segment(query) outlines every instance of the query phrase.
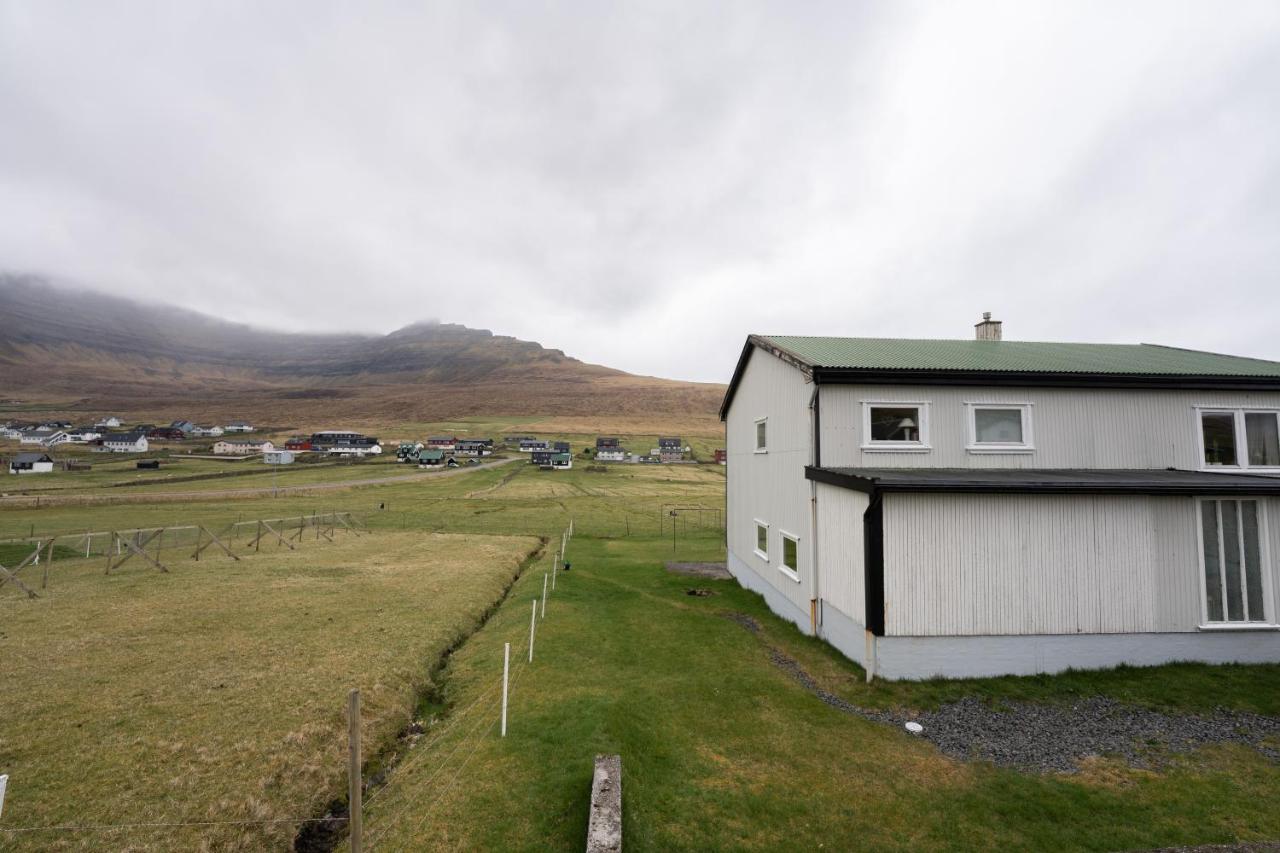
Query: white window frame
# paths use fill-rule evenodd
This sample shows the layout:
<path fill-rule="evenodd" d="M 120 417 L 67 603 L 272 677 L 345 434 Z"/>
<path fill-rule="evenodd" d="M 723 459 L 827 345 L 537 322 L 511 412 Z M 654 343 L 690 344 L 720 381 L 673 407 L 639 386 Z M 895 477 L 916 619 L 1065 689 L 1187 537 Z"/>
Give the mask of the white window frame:
<path fill-rule="evenodd" d="M 924 453 L 931 452 L 929 424 L 930 420 L 930 403 L 925 401 L 864 400 L 861 402 L 862 416 L 862 435 L 861 450 L 865 452 Z M 919 442 L 887 441 L 872 441 L 871 436 L 871 410 L 876 407 L 916 407 L 919 414 L 919 427 L 920 438 Z"/>
<path fill-rule="evenodd" d="M 769 418 L 765 417 L 755 419 L 754 423 L 753 444 L 755 447 L 754 452 L 758 454 L 764 454 L 768 452 L 768 427 L 767 422 Z M 759 428 L 761 424 L 765 424 L 765 443 L 763 447 L 759 446 Z"/>
<path fill-rule="evenodd" d="M 1197 560 L 1199 568 L 1199 586 L 1201 597 L 1201 617 L 1198 629 L 1202 631 L 1245 631 L 1256 630 L 1271 631 L 1280 630 L 1275 611 L 1275 603 L 1273 583 L 1274 568 L 1271 561 L 1269 532 L 1266 500 L 1260 497 L 1233 495 L 1221 496 L 1199 496 L 1194 499 L 1197 546 Z M 1254 500 L 1258 508 L 1258 526 L 1260 569 L 1263 588 L 1264 622 L 1226 621 L 1210 621 L 1207 607 L 1207 571 L 1204 558 L 1205 548 L 1203 521 L 1203 504 L 1208 502 Z M 1223 607 L 1225 616 L 1228 605 L 1224 598 Z M 1220 571 L 1224 569 L 1223 562 L 1220 558 Z M 1220 411 L 1211 407 L 1208 411 Z"/>
<path fill-rule="evenodd" d="M 758 548 L 759 534 L 759 528 L 765 529 L 766 549 L 771 543 L 770 528 L 769 524 L 759 519 L 754 519 L 756 527 L 754 532 L 753 547 L 753 553 L 768 564 L 770 560 L 767 550 L 763 552 Z"/>
<path fill-rule="evenodd" d="M 1245 424 L 1245 415 L 1250 414 L 1269 414 L 1280 417 L 1280 408 L 1198 405 L 1193 407 L 1196 435 L 1196 444 L 1198 456 L 1198 469 L 1202 471 L 1247 471 L 1261 473 L 1280 473 L 1280 466 L 1252 466 L 1248 464 L 1248 440 Z M 1206 462 L 1202 418 L 1203 414 L 1230 414 L 1234 416 L 1234 425 L 1236 445 L 1236 465 L 1210 465 Z"/>
<path fill-rule="evenodd" d="M 800 578 L 797 565 L 789 567 L 785 563 L 785 540 L 789 540 L 795 544 L 796 556 L 796 562 L 799 563 L 800 547 L 800 538 L 781 529 L 779 531 L 781 541 L 780 546 L 778 570 L 795 582 L 800 583 Z"/>
<path fill-rule="evenodd" d="M 964 405 L 966 409 L 968 432 L 966 450 L 973 454 L 1010 454 L 1031 453 L 1035 452 L 1032 422 L 1032 403 L 1026 402 L 1013 403 L 1001 402 L 976 402 L 966 401 Z M 989 442 L 981 443 L 977 441 L 976 413 L 977 409 L 991 409 L 1021 412 L 1023 442 L 1019 443 L 999 443 Z"/>

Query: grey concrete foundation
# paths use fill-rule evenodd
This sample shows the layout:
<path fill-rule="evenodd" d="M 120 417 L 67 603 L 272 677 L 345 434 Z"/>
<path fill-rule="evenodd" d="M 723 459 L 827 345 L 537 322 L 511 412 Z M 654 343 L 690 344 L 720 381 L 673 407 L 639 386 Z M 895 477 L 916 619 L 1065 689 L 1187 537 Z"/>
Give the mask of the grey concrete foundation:
<path fill-rule="evenodd" d="M 730 552 L 725 565 L 742 586 L 762 595 L 770 609 L 779 616 L 795 624 L 806 634 L 811 634 L 809 613 L 799 607 L 756 573 L 754 569 Z"/>
<path fill-rule="evenodd" d="M 1103 669 L 1121 665 L 1150 666 L 1182 661 L 1213 663 L 1280 663 L 1280 632 L 1272 630 L 1239 630 L 1168 633 L 933 637 L 876 637 L 874 675 L 889 679 L 921 680 L 937 676 L 955 678 L 1054 673 L 1070 669 Z M 859 656 L 840 650 L 856 661 Z"/>

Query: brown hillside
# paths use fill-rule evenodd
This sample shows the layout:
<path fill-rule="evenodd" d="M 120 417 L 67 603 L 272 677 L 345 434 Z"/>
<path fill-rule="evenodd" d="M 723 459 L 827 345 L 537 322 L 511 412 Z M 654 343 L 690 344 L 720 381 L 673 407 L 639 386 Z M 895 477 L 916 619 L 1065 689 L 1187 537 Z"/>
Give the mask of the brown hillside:
<path fill-rule="evenodd" d="M 146 419 L 184 417 L 199 421 L 241 417 L 279 424 L 431 422 L 480 415 L 642 420 L 679 423 L 687 431 L 717 431 L 715 415 L 724 387 L 716 384 L 682 382 L 637 376 L 577 360 L 538 344 L 453 324 L 419 323 L 382 336 L 293 334 L 259 329 L 161 305 L 145 305 L 101 294 L 58 289 L 33 278 L 0 275 L 0 398 L 52 403 L 72 417 L 109 412 Z"/>

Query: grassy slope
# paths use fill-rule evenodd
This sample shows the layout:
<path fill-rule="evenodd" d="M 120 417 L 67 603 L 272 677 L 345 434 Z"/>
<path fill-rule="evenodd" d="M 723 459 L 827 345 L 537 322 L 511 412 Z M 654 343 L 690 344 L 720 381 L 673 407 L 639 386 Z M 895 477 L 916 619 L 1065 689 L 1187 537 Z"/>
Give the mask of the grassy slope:
<path fill-rule="evenodd" d="M 345 787 L 345 696 L 351 686 L 362 688 L 364 733 L 370 746 L 387 742 L 404 724 L 431 662 L 494 601 L 536 539 L 384 533 L 329 544 L 305 542 L 297 552 L 263 553 L 240 561 L 172 562 L 173 572 L 164 575 L 136 564 L 104 578 L 98 560 L 59 562 L 44 597 L 32 602 L 0 590 L 0 720 L 0 767 L 12 775 L 4 826 L 297 817 L 313 815 Z M 134 830 L 122 834 L 42 834 L 0 837 L 0 847 L 28 849 L 133 845 L 131 849 L 184 849 L 202 839 L 213 847 L 284 846 L 297 826 L 281 825 Z"/>
<path fill-rule="evenodd" d="M 965 685 L 860 685 L 857 667 L 768 614 L 762 600 L 731 583 L 670 576 L 659 567 L 672 548 L 665 539 L 597 540 L 579 535 L 570 550 L 573 571 L 561 577 L 539 635 L 536 660 L 513 689 L 509 738 L 465 738 L 485 731 L 496 715 L 493 698 L 456 719 L 456 728 L 394 780 L 371 810 L 369 835 L 388 849 L 580 849 L 584 837 L 593 754 L 616 752 L 624 757 L 625 846 L 632 850 L 827 849 L 1058 849 L 1111 850 L 1280 836 L 1280 769 L 1249 750 L 1212 747 L 1158 775 L 1097 762 L 1076 777 L 1040 776 L 950 761 L 920 739 L 831 710 L 770 664 L 766 644 L 721 615 L 730 610 L 749 613 L 766 626 L 767 640 L 798 659 L 828 687 L 862 701 L 925 704 L 962 692 L 1061 699 L 1080 687 L 1177 708 L 1222 704 L 1276 711 L 1280 667 L 1188 667 L 1050 679 L 1005 679 Z M 498 682 L 504 640 L 521 650 L 527 637 L 528 601 L 540 589 L 541 578 L 526 575 L 497 616 L 454 657 L 449 690 L 455 708 L 464 709 Z M 718 538 L 705 536 L 700 543 L 682 542 L 681 558 L 718 557 Z M 717 596 L 691 599 L 684 591 L 691 585 L 715 588 Z M 1184 679 L 1192 684 L 1183 696 L 1167 685 Z M 460 783 L 445 787 L 461 766 Z"/>

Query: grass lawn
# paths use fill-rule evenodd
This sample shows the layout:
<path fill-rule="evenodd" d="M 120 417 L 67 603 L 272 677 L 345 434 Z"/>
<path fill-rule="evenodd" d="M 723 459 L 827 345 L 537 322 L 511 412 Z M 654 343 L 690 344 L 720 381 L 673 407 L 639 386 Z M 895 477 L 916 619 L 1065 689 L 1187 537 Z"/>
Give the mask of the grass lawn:
<path fill-rule="evenodd" d="M 327 802 L 345 792 L 345 696 L 351 687 L 361 688 L 366 756 L 390 743 L 407 722 L 432 665 L 492 605 L 539 542 L 530 538 L 384 532 L 327 543 L 306 542 L 295 552 L 268 550 L 237 563 L 224 558 L 174 562 L 166 575 L 135 562 L 106 577 L 99 560 L 59 561 L 42 599 L 30 601 L 5 588 L 0 594 L 0 767 L 12 776 L 1 826 L 278 819 L 319 815 Z M 284 848 L 298 827 L 284 823 L 141 828 L 105 832 L 0 834 L 0 849 L 130 849 L 134 850 Z"/>
<path fill-rule="evenodd" d="M 655 537 L 617 540 L 577 536 L 569 550 L 573 571 L 561 575 L 539 630 L 534 664 L 523 664 L 531 599 L 542 589 L 540 573 L 525 574 L 499 612 L 454 656 L 447 677 L 448 714 L 428 743 L 410 754 L 369 806 L 365 835 L 375 849 L 581 850 L 585 833 L 593 755 L 616 752 L 623 756 L 624 845 L 630 850 L 917 849 L 1114 850 L 1280 837 L 1280 768 L 1246 747 L 1214 746 L 1172 761 L 1162 772 L 1136 771 L 1104 758 L 1073 775 L 1039 775 L 952 760 L 902 731 L 845 715 L 821 703 L 769 662 L 769 644 L 797 659 L 829 690 L 866 705 L 926 706 L 965 694 L 1054 701 L 1101 693 L 1170 709 L 1194 711 L 1217 705 L 1278 713 L 1280 668 L 1181 666 L 1024 679 L 865 685 L 858 667 L 769 614 L 761 599 L 728 582 L 672 576 L 660 568 L 672 545 Z M 508 738 L 500 740 L 495 729 L 502 642 L 512 642 L 516 664 Z M 719 559 L 723 553 L 717 536 L 683 541 L 681 559 Z M 723 616 L 734 611 L 751 615 L 765 627 L 759 638 Z M 717 593 L 702 599 L 685 594 L 694 585 Z"/>

